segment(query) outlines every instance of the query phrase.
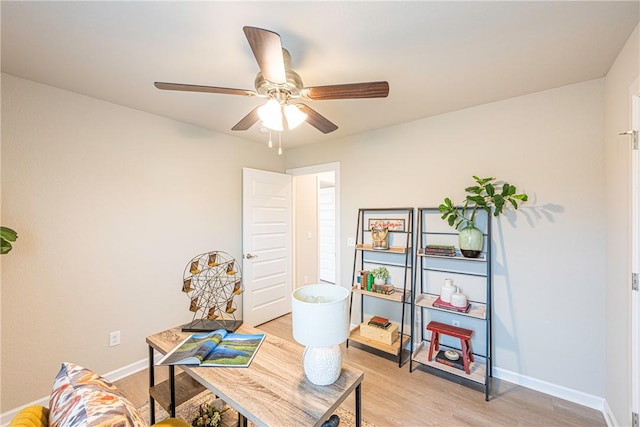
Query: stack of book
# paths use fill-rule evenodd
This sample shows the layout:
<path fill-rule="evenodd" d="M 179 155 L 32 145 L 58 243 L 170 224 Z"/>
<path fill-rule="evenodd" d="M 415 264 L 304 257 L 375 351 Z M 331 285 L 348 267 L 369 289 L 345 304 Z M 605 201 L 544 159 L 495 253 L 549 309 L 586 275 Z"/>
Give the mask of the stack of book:
<path fill-rule="evenodd" d="M 445 356 L 445 350 L 440 350 L 435 357 L 435 360 L 440 363 L 459 369 L 464 370 L 464 362 L 458 352 L 458 358 L 451 359 Z"/>
<path fill-rule="evenodd" d="M 427 255 L 450 256 L 456 256 L 455 246 L 445 245 L 426 245 L 424 249 L 424 254 Z"/>
<path fill-rule="evenodd" d="M 383 329 L 387 329 L 391 326 L 391 322 L 386 318 L 379 316 L 374 316 L 369 320 L 368 325 L 376 327 Z"/>
<path fill-rule="evenodd" d="M 432 303 L 433 307 L 449 310 L 463 313 L 467 313 L 470 309 L 471 305 L 468 301 L 466 305 L 466 306 L 459 307 L 446 302 L 442 301 L 440 297 L 439 297 Z"/>

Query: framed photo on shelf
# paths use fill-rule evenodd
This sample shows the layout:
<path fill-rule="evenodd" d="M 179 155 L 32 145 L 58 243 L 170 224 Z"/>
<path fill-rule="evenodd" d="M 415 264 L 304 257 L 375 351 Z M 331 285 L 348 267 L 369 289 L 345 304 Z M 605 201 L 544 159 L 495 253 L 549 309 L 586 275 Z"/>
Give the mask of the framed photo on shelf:
<path fill-rule="evenodd" d="M 403 218 L 396 219 L 384 218 L 368 218 L 368 228 L 370 231 L 373 227 L 384 228 L 386 227 L 389 231 L 405 231 L 405 219 Z"/>

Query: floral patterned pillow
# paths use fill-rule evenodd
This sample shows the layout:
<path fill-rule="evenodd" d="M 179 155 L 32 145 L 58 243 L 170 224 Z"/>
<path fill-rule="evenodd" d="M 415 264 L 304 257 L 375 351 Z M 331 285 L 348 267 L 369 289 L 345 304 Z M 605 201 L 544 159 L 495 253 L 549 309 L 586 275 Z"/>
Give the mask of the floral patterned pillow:
<path fill-rule="evenodd" d="M 65 362 L 55 380 L 49 404 L 50 413 L 49 426 L 54 427 L 98 426 L 105 427 L 144 427 L 148 425 L 133 406 L 116 388 L 112 383 L 89 370 L 71 363 Z"/>

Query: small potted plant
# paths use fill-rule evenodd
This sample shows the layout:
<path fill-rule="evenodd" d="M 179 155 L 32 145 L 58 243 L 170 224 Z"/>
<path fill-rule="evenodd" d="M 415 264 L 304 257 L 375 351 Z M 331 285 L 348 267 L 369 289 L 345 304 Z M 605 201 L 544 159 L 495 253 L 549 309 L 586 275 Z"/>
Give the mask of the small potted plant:
<path fill-rule="evenodd" d="M 450 225 L 459 231 L 459 246 L 464 256 L 475 258 L 479 256 L 483 248 L 484 238 L 482 232 L 475 227 L 475 220 L 478 209 L 485 210 L 489 216 L 493 208 L 493 215 L 497 217 L 502 214 L 504 209 L 510 206 L 517 210 L 519 203 L 528 201 L 527 194 L 517 194 L 516 187 L 505 182 L 498 189 L 494 177 L 482 178 L 473 175 L 477 185 L 465 188 L 467 195 L 462 207 L 456 207 L 449 198 L 444 198 L 444 203 L 439 206 L 439 210 L 442 214 L 442 219 L 447 220 Z"/>
<path fill-rule="evenodd" d="M 222 419 L 220 414 L 226 410 L 220 411 L 216 406 L 208 403 L 204 403 L 199 406 L 198 412 L 193 420 L 191 424 L 194 427 L 218 427 Z"/>
<path fill-rule="evenodd" d="M 370 273 L 374 276 L 374 283 L 377 285 L 384 285 L 388 279 L 389 277 L 389 271 L 383 266 L 381 266 L 371 271 L 373 272 Z"/>

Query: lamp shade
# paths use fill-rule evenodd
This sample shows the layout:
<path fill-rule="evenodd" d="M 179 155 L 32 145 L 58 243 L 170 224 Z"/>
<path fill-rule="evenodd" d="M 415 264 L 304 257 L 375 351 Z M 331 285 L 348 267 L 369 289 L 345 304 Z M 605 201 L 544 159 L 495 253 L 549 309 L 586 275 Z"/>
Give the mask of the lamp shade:
<path fill-rule="evenodd" d="M 284 114 L 286 118 L 288 127 L 290 129 L 294 129 L 306 120 L 307 114 L 303 112 L 297 106 L 290 104 L 284 105 Z"/>
<path fill-rule="evenodd" d="M 348 304 L 349 290 L 338 285 L 314 284 L 296 289 L 292 294 L 292 327 L 294 339 L 300 344 L 311 347 L 325 347 L 337 345 L 345 341 L 349 335 L 349 309 Z"/>
<path fill-rule="evenodd" d="M 265 103 L 265 104 L 258 108 L 258 115 L 262 121 L 265 127 L 274 130 L 279 131 L 283 131 L 283 122 L 282 109 L 279 102 L 275 99 L 271 99 Z"/>

